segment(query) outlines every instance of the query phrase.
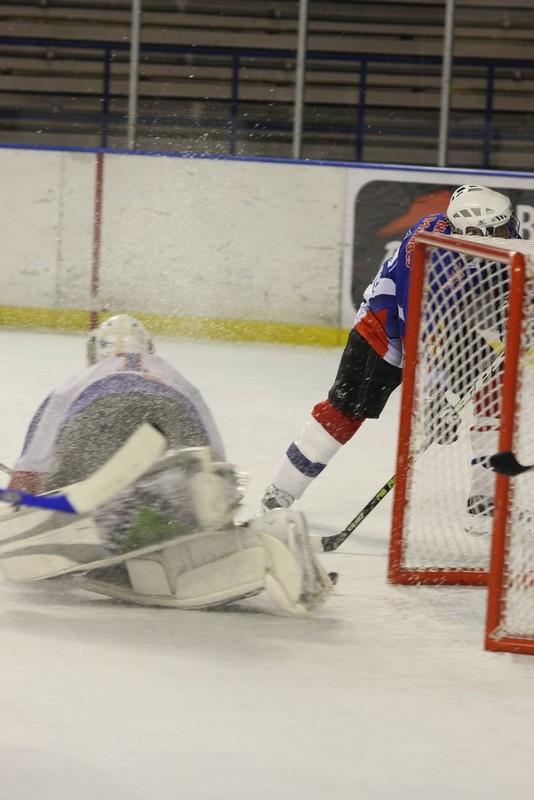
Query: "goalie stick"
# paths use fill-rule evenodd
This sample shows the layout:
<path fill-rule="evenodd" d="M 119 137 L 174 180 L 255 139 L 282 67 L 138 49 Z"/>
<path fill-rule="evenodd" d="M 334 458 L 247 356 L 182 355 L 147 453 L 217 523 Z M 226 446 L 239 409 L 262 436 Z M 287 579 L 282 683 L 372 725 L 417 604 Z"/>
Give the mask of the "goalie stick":
<path fill-rule="evenodd" d="M 63 493 L 36 495 L 21 491 L 8 489 L 0 489 L 0 500 L 15 506 L 31 506 L 49 510 L 77 514 L 81 514 L 91 511 L 141 476 L 162 455 L 166 448 L 166 438 L 153 426 L 148 423 L 143 423 L 105 464 L 84 480 L 67 487 Z"/>
<path fill-rule="evenodd" d="M 534 464 L 528 465 L 522 465 L 517 459 L 515 455 L 512 451 L 502 451 L 495 454 L 490 457 L 490 464 L 497 473 L 509 476 L 516 476 L 524 472 L 534 469 Z"/>
<path fill-rule="evenodd" d="M 333 535 L 321 537 L 319 549 L 325 552 L 331 552 L 339 548 L 369 514 L 389 493 L 395 485 L 397 475 L 393 475 L 386 482 L 342 531 Z M 493 363 L 480 377 L 471 390 L 465 397 L 460 399 L 452 408 L 455 413 L 463 410 L 471 400 L 476 391 L 480 390 L 491 378 L 504 361 L 504 351 L 500 350 Z M 414 456 L 421 455 L 432 443 L 427 441 L 421 447 Z"/>

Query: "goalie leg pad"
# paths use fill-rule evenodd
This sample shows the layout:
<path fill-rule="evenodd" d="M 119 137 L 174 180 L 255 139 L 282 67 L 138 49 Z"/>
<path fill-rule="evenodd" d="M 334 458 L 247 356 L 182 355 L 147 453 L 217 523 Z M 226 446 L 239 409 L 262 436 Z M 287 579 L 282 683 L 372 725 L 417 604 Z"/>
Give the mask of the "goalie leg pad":
<path fill-rule="evenodd" d="M 204 608 L 234 601 L 262 590 L 265 571 L 265 554 L 260 546 L 243 546 L 242 535 L 238 529 L 226 532 L 196 534 L 166 548 L 159 555 L 159 584 L 164 590 L 173 606 L 184 608 Z M 132 559 L 127 565 L 132 588 L 141 594 L 152 593 L 156 583 L 156 574 L 154 558 L 147 561 L 150 566 L 147 573 L 145 559 Z"/>
<path fill-rule="evenodd" d="M 138 603 L 188 609 L 200 609 L 236 601 L 256 594 L 265 589 L 274 603 L 284 611 L 300 616 L 306 615 L 321 604 L 332 590 L 332 582 L 315 557 L 309 540 L 303 515 L 285 510 L 276 510 L 246 525 L 219 532 L 203 532 L 184 537 L 156 552 L 127 560 L 128 582 L 122 586 L 93 579 L 90 574 L 81 581 L 85 588 Z"/>
<path fill-rule="evenodd" d="M 263 591 L 266 566 L 264 550 L 257 541 L 250 541 L 244 529 L 236 528 L 225 531 L 196 533 L 179 539 L 145 555 L 135 556 L 126 561 L 127 573 L 118 576 L 113 569 L 89 573 L 77 582 L 87 589 L 141 604 L 188 609 L 200 609 L 232 602 Z"/>
<path fill-rule="evenodd" d="M 283 610 L 299 616 L 308 614 L 324 603 L 333 588 L 332 581 L 313 551 L 307 528 L 306 520 L 303 514 L 289 509 L 277 509 L 249 522 L 249 528 L 260 535 L 263 545 L 269 553 L 269 562 L 265 582 L 265 587 L 271 599 Z"/>

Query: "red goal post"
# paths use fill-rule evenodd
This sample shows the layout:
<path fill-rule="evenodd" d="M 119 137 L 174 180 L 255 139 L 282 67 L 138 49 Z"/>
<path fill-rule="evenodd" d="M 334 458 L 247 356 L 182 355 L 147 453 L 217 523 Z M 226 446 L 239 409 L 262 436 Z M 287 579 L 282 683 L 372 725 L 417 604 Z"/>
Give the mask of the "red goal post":
<path fill-rule="evenodd" d="M 522 462 L 534 462 L 534 376 L 534 288 L 534 243 L 512 240 L 493 240 L 422 233 L 417 236 L 412 258 L 395 489 L 389 559 L 389 580 L 396 584 L 489 585 L 486 648 L 534 653 L 534 472 L 512 479 L 488 471 L 488 457 L 498 450 L 512 450 Z M 445 397 L 447 407 L 459 416 L 456 440 L 437 444 L 443 433 L 442 406 L 431 399 Z M 493 504 L 494 513 L 473 514 L 468 511 L 468 498 L 483 498 Z"/>

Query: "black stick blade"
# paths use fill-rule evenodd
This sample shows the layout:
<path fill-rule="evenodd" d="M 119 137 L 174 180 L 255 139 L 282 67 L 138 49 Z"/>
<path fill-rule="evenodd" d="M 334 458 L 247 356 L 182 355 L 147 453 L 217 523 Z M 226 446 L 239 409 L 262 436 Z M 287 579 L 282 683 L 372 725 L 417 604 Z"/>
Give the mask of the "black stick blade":
<path fill-rule="evenodd" d="M 489 460 L 491 465 L 496 472 L 509 476 L 515 476 L 531 469 L 534 468 L 534 465 L 525 466 L 519 463 L 512 451 L 502 451 L 491 456 Z"/>

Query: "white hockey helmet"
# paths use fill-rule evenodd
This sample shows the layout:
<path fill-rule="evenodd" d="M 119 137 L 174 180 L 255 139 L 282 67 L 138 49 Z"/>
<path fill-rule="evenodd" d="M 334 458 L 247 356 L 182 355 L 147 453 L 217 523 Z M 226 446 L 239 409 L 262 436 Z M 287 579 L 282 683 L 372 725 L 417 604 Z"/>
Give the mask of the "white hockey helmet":
<path fill-rule="evenodd" d="M 91 332 L 87 344 L 87 362 L 89 366 L 94 365 L 109 356 L 120 354 L 150 354 L 154 352 L 154 347 L 152 339 L 143 326 L 136 318 L 125 314 L 118 314 L 107 319 Z"/>
<path fill-rule="evenodd" d="M 510 231 L 507 226 L 509 222 L 516 232 L 518 228 L 510 199 L 506 196 L 487 187 L 479 185 L 462 185 L 453 192 L 447 210 L 447 216 L 456 233 L 464 235 L 470 233 L 485 236 L 508 236 Z"/>

